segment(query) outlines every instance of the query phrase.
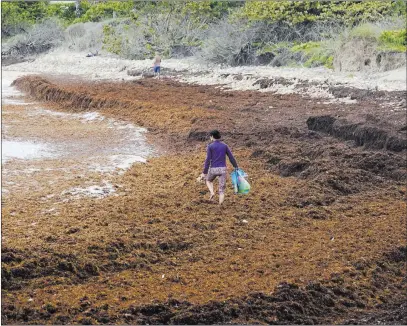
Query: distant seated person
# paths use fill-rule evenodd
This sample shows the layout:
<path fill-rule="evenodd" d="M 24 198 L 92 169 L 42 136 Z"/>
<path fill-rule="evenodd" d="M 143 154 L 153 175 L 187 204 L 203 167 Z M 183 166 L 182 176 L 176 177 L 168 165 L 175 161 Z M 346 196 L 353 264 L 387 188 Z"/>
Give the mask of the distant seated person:
<path fill-rule="evenodd" d="M 86 57 L 93 57 L 98 55 L 98 51 L 96 50 L 97 51 L 93 52 L 92 51 L 87 54 Z"/>
<path fill-rule="evenodd" d="M 154 75 L 159 77 L 160 75 L 161 58 L 157 52 L 154 59 L 153 70 L 154 68 Z"/>

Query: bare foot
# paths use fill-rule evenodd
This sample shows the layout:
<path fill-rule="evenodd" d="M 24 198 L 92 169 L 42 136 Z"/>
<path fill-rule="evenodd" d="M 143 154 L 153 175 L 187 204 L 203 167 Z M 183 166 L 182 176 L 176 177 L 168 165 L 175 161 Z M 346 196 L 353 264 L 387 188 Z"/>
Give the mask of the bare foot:
<path fill-rule="evenodd" d="M 209 200 L 212 201 L 214 197 L 215 194 L 213 193 L 211 194 L 210 195 Z"/>

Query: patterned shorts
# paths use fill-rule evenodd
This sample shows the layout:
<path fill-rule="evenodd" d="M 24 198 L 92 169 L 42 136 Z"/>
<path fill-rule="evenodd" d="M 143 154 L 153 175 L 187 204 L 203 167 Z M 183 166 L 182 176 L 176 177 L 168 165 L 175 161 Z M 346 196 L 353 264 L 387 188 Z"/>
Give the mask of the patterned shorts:
<path fill-rule="evenodd" d="M 207 175 L 206 180 L 212 182 L 217 178 L 215 177 L 219 177 L 219 194 L 223 194 L 225 192 L 226 186 L 226 181 L 227 171 L 226 167 L 217 167 L 215 168 L 210 168 Z"/>

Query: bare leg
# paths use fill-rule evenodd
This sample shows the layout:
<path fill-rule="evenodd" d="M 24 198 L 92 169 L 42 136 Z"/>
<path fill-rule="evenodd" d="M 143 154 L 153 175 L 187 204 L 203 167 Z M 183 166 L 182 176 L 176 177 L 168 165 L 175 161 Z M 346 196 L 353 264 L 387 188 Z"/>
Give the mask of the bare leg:
<path fill-rule="evenodd" d="M 214 196 L 214 187 L 213 182 L 211 182 L 207 180 L 206 179 L 206 184 L 210 192 L 210 200 L 212 200 Z"/>
<path fill-rule="evenodd" d="M 224 201 L 225 196 L 226 182 L 226 173 L 223 173 L 219 178 L 219 205 L 222 205 Z"/>

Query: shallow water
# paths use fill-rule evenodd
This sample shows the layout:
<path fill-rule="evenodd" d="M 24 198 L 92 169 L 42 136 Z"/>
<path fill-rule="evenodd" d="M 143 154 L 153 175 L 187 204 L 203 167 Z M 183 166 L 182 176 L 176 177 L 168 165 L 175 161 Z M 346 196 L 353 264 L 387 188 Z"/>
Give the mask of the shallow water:
<path fill-rule="evenodd" d="M 3 72 L 2 83 L 2 153 L 3 178 L 6 188 L 3 192 L 12 195 L 22 191 L 30 185 L 34 189 L 50 192 L 50 185 L 65 199 L 69 197 L 74 199 L 85 196 L 102 198 L 115 192 L 115 187 L 107 186 L 117 176 L 121 175 L 135 163 L 146 163 L 148 157 L 154 154 L 154 149 L 147 143 L 145 135 L 146 130 L 131 123 L 106 117 L 99 112 L 69 113 L 41 107 L 40 103 L 27 103 L 22 93 L 11 86 L 12 81 L 22 74 Z M 61 192 L 60 187 L 66 189 Z"/>
<path fill-rule="evenodd" d="M 13 81 L 14 80 L 20 76 L 20 74 L 12 72 L 2 72 L 1 85 L 1 101 L 3 105 L 5 104 L 9 104 L 24 105 L 26 104 L 22 97 L 23 94 L 16 89 L 16 88 L 11 86 L 11 85 Z"/>
<path fill-rule="evenodd" d="M 52 149 L 50 145 L 42 143 L 35 143 L 28 141 L 13 141 L 4 140 L 2 143 L 2 162 L 6 162 L 7 160 L 15 158 L 18 159 L 32 159 L 52 157 L 56 155 L 52 153 Z"/>

